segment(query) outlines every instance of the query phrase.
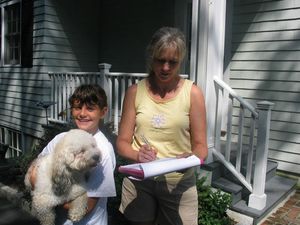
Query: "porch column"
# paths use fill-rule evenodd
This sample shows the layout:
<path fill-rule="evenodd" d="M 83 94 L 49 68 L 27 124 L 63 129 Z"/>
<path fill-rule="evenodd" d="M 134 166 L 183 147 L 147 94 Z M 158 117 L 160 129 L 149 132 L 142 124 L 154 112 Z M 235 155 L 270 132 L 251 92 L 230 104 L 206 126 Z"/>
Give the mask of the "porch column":
<path fill-rule="evenodd" d="M 258 118 L 257 144 L 256 151 L 255 164 L 255 168 L 253 180 L 253 193 L 249 196 L 249 200 L 248 207 L 254 208 L 258 210 L 262 210 L 266 205 L 267 195 L 266 197 L 265 190 L 266 175 L 267 163 L 268 152 L 269 136 L 270 130 L 271 110 L 275 104 L 267 101 L 257 102 Z"/>
<path fill-rule="evenodd" d="M 108 112 L 104 119 L 104 121 L 105 123 L 112 120 L 112 85 L 111 80 L 105 75 L 108 74 L 110 72 L 111 64 L 103 63 L 98 64 L 98 65 L 100 72 L 100 85 L 105 91 L 107 96 L 108 106 Z"/>
<path fill-rule="evenodd" d="M 212 0 L 208 1 L 200 1 L 200 19 L 199 24 L 200 24 L 198 45 L 197 74 L 198 78 L 197 83 L 203 90 L 206 102 L 207 120 L 207 135 L 209 151 L 209 155 L 206 161 L 208 163 L 213 161 L 212 152 L 215 142 L 214 136 L 215 130 L 215 125 L 217 118 L 215 118 L 216 100 L 216 96 L 213 77 L 216 76 L 223 80 L 224 69 L 223 68 L 224 54 L 225 32 L 226 10 L 226 0 Z"/>

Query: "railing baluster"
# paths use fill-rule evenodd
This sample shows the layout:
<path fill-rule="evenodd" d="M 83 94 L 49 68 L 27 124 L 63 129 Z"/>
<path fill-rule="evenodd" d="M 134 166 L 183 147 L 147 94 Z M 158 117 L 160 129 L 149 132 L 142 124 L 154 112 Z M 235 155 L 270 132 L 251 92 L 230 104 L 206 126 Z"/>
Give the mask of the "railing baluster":
<path fill-rule="evenodd" d="M 115 92 L 114 97 L 114 120 L 113 118 L 114 124 L 114 132 L 117 133 L 118 131 L 119 114 L 119 84 L 118 77 L 115 77 L 114 82 L 114 94 Z"/>
<path fill-rule="evenodd" d="M 57 93 L 59 93 L 58 90 L 59 81 L 58 74 L 56 74 L 53 76 L 55 79 L 54 90 L 53 97 L 54 95 L 54 97 L 53 101 L 57 103 L 54 105 L 54 109 L 55 109 L 52 116 L 53 116 L 54 119 L 56 119 L 56 115 L 58 111 L 59 107 L 58 97 Z"/>
<path fill-rule="evenodd" d="M 223 92 L 224 90 L 219 87 L 217 88 L 216 89 L 216 108 L 217 106 L 216 112 L 216 116 L 215 131 L 215 135 L 214 140 L 215 138 L 215 143 L 216 149 L 220 149 L 220 142 L 221 132 L 222 118 L 221 114 L 222 110 L 222 101 L 224 92 Z"/>
<path fill-rule="evenodd" d="M 255 117 L 254 119 L 251 115 L 250 120 L 250 131 L 249 144 L 249 148 L 247 160 L 246 178 L 247 182 L 251 182 L 252 175 L 253 163 L 254 145 L 255 126 L 256 122 Z"/>
<path fill-rule="evenodd" d="M 53 89 L 54 89 L 55 82 L 54 75 L 54 74 L 49 73 L 49 75 L 51 83 L 51 94 L 50 99 L 53 100 L 54 100 L 54 93 L 55 93 Z M 55 105 L 54 104 L 51 108 L 50 106 L 50 113 L 49 117 L 53 118 L 54 113 L 55 109 Z"/>
<path fill-rule="evenodd" d="M 58 113 L 61 113 L 62 117 L 62 120 L 66 121 L 64 119 L 64 111 L 68 106 L 68 82 L 69 84 L 67 77 L 69 75 L 65 74 L 64 73 L 63 80 L 63 87 L 64 85 L 63 94 L 63 106 L 60 112 Z"/>
<path fill-rule="evenodd" d="M 62 107 L 62 87 L 63 89 L 62 84 L 62 78 L 63 74 L 61 73 L 59 74 L 58 87 L 58 97 L 57 95 L 58 99 L 58 111 L 56 112 L 55 119 L 58 119 L 58 115 L 57 114 L 61 111 Z"/>
<path fill-rule="evenodd" d="M 227 119 L 227 131 L 226 135 L 227 135 L 226 141 L 226 145 L 225 156 L 226 161 L 230 162 L 231 147 L 232 135 L 232 114 L 233 102 L 233 98 L 230 94 L 229 96 L 228 103 L 228 109 L 227 114 L 228 112 Z"/>
<path fill-rule="evenodd" d="M 125 76 L 122 76 L 121 83 L 121 100 L 120 113 L 121 116 L 122 112 L 122 108 L 125 95 L 125 93 L 127 89 L 126 85 L 126 81 Z"/>
<path fill-rule="evenodd" d="M 243 149 L 243 140 L 244 122 L 244 109 L 243 105 L 240 105 L 239 120 L 238 138 L 238 146 L 236 158 L 236 168 L 239 173 L 241 170 L 242 157 Z"/>

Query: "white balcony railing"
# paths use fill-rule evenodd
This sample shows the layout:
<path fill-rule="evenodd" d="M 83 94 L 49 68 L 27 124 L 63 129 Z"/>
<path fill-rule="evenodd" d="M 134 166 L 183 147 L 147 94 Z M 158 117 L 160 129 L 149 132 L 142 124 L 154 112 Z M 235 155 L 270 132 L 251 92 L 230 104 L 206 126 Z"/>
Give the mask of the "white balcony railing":
<path fill-rule="evenodd" d="M 255 108 L 240 96 L 224 82 L 216 76 L 214 78 L 217 101 L 216 106 L 215 137 L 215 148 L 213 149 L 213 153 L 222 163 L 251 193 L 249 199 L 248 206 L 260 210 L 264 208 L 266 204 L 265 183 L 266 177 L 269 134 L 272 103 L 266 101 L 257 103 L 257 107 Z M 227 124 L 225 146 L 226 147 L 222 148 L 222 140 L 221 135 L 222 129 L 223 109 L 222 107 L 224 102 L 228 102 L 227 117 Z M 246 165 L 246 169 L 242 172 L 242 166 Z M 234 163 L 231 159 L 232 154 L 234 154 Z M 237 118 L 237 122 L 233 123 L 233 118 Z M 234 110 L 239 112 L 236 114 L 233 113 Z M 237 139 L 236 144 L 233 140 Z M 237 127 L 235 131 L 232 128 Z M 235 146 L 231 146 L 234 142 Z"/>
<path fill-rule="evenodd" d="M 49 72 L 51 83 L 51 102 L 56 103 L 50 107 L 49 122 L 67 123 L 71 119 L 68 99 L 78 85 L 85 84 L 96 83 L 103 87 L 107 95 L 109 107 L 108 113 L 105 119 L 106 122 L 113 122 L 113 128 L 115 133 L 118 133 L 118 124 L 120 119 L 125 92 L 129 86 L 146 77 L 147 73 L 134 73 L 114 72 L 110 72 L 111 65 L 103 63 L 99 65 L 99 72 L 73 72 L 57 73 Z M 186 78 L 189 76 L 184 74 L 182 77 Z"/>

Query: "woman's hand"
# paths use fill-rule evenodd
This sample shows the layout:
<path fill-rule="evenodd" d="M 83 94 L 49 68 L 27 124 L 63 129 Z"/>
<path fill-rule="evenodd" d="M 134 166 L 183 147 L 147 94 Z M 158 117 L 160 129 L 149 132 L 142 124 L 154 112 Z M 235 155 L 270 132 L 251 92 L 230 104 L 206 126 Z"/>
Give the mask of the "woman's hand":
<path fill-rule="evenodd" d="M 148 162 L 156 160 L 157 151 L 149 146 L 150 145 L 142 145 L 140 149 L 139 148 L 138 157 L 138 162 Z"/>

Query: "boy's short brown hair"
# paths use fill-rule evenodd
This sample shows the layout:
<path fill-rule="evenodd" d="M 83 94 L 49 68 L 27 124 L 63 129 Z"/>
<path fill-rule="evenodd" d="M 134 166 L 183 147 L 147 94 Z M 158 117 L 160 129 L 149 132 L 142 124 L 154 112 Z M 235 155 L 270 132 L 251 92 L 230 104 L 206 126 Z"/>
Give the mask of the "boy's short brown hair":
<path fill-rule="evenodd" d="M 102 109 L 107 106 L 107 97 L 105 92 L 99 85 L 95 84 L 84 84 L 77 87 L 74 92 L 70 97 L 69 99 L 69 103 L 71 107 L 72 108 L 79 103 L 79 106 L 82 106 L 83 104 L 90 105 L 98 105 L 100 109 Z"/>

